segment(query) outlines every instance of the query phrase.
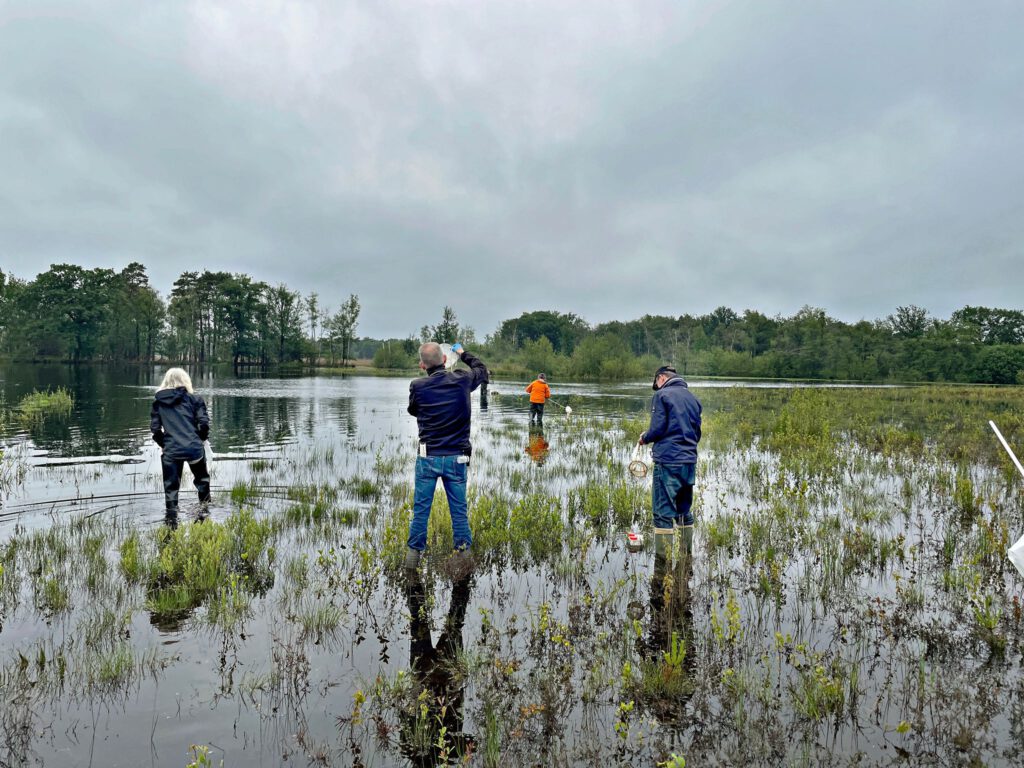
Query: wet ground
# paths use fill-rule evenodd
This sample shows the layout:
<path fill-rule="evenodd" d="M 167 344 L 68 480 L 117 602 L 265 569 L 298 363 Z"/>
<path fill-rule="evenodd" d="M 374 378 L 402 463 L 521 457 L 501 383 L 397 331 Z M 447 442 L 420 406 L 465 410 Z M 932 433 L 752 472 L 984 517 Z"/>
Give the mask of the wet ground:
<path fill-rule="evenodd" d="M 414 579 L 400 567 L 410 505 L 415 423 L 405 412 L 408 379 L 360 377 L 247 378 L 210 374 L 195 379 L 212 412 L 214 502 L 202 510 L 187 480 L 178 518 L 164 519 L 157 448 L 148 440 L 148 414 L 156 372 L 38 367 L 3 369 L 0 390 L 8 407 L 33 388 L 67 386 L 77 401 L 71 417 L 26 426 L 7 420 L 0 532 L 1 765 L 318 765 L 672 765 L 677 756 L 692 765 L 1013 764 L 1024 730 L 1024 676 L 1021 671 L 1021 578 L 1005 559 L 1005 547 L 1024 532 L 1019 479 L 984 430 L 994 416 L 1014 445 L 1024 436 L 1024 409 L 1019 389 L 805 388 L 690 382 L 707 409 L 692 552 L 678 539 L 658 557 L 650 528 L 649 479 L 637 480 L 626 471 L 633 443 L 646 422 L 650 385 L 554 385 L 542 430 L 530 430 L 523 382 L 496 382 L 484 411 L 475 397 L 470 484 L 476 563 L 470 574 L 452 560 L 444 494 L 435 501 L 428 555 Z M 624 534 L 635 522 L 647 541 L 641 554 L 627 553 Z"/>

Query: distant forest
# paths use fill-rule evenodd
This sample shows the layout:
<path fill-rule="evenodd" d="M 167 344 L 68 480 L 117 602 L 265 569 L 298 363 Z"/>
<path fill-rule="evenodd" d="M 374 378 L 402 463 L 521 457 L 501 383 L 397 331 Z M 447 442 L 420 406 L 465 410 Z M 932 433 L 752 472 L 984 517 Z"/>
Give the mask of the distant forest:
<path fill-rule="evenodd" d="M 849 324 L 828 316 L 824 309 L 806 306 L 791 317 L 767 316 L 750 308 L 740 313 L 723 306 L 705 315 L 651 316 L 592 325 L 573 313 L 534 311 L 504 321 L 481 341 L 470 328 L 460 325 L 454 308 L 444 306 L 438 324 L 425 326 L 403 339 L 374 339 L 356 336 L 361 304 L 354 293 L 337 308 L 326 307 L 315 292 L 304 296 L 282 284 L 273 286 L 246 275 L 221 272 L 185 272 L 176 280 L 166 302 L 150 284 L 144 266 L 135 262 L 120 271 L 57 264 L 28 282 L 0 272 L 0 356 L 7 360 L 89 362 L 148 362 L 159 360 L 199 364 L 227 363 L 236 366 L 343 366 L 360 359 L 382 369 L 413 368 L 419 342 L 429 340 L 471 343 L 495 373 L 526 374 L 541 371 L 563 378 L 626 380 L 645 376 L 659 364 L 672 361 L 684 375 L 868 381 L 931 381 L 1024 384 L 1024 311 L 965 306 L 943 321 L 917 306 L 900 306 L 886 318 Z"/>

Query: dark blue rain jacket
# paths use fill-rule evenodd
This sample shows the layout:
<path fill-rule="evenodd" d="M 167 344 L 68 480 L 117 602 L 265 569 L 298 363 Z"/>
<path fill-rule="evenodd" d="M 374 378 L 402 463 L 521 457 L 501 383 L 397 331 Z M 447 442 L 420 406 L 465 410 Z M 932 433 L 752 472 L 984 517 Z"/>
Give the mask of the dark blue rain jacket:
<path fill-rule="evenodd" d="M 643 443 L 653 443 L 653 458 L 656 463 L 668 465 L 690 464 L 697 462 L 697 446 L 701 436 L 701 404 L 688 388 L 686 381 L 677 376 L 668 380 L 653 396 L 650 425 L 641 438 Z"/>
<path fill-rule="evenodd" d="M 468 352 L 463 351 L 460 359 L 470 367 L 469 371 L 447 371 L 443 366 L 436 366 L 427 370 L 428 376 L 411 381 L 408 412 L 417 418 L 419 441 L 426 444 L 427 455 L 441 456 L 452 455 L 471 455 L 470 434 L 470 393 L 489 378 L 483 362 Z"/>
<path fill-rule="evenodd" d="M 193 462 L 203 457 L 203 441 L 207 439 L 209 434 L 209 417 L 206 405 L 202 398 L 190 393 L 183 386 L 172 389 L 157 390 L 151 411 L 151 430 L 154 441 L 163 448 L 164 455 L 171 459 Z"/>

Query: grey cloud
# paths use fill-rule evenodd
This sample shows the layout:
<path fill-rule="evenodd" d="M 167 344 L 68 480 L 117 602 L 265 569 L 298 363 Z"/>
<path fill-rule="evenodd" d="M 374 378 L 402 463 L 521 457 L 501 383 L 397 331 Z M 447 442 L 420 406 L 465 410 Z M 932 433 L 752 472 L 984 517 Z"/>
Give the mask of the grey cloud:
<path fill-rule="evenodd" d="M 401 336 L 437 319 L 445 303 L 482 334 L 527 309 L 574 311 L 594 322 L 657 313 L 704 312 L 720 304 L 789 314 L 810 302 L 846 319 L 879 317 L 910 301 L 943 315 L 967 303 L 1014 306 L 1024 274 L 1019 87 L 1024 61 L 1017 39 L 1024 13 L 1017 4 L 908 3 L 896 4 L 598 2 L 573 3 L 376 4 L 305 2 L 127 3 L 6 3 L 0 16 L 0 261 L 22 277 L 59 260 L 105 266 L 140 259 L 164 292 L 184 269 L 229 269 L 319 294 L 334 308 L 352 291 L 363 299 L 363 333 Z"/>

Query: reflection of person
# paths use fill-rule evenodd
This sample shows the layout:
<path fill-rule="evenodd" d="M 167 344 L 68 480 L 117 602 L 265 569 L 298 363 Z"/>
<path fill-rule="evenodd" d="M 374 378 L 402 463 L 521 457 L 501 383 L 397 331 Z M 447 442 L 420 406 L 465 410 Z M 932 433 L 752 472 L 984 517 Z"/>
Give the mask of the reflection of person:
<path fill-rule="evenodd" d="M 410 665 L 418 690 L 415 712 L 404 714 L 401 730 L 402 752 L 417 766 L 447 765 L 447 758 L 465 755 L 470 740 L 463 732 L 463 713 L 465 676 L 455 674 L 458 657 L 463 648 L 463 629 L 471 588 L 471 577 L 465 576 L 453 583 L 451 603 L 442 632 L 436 645 L 432 644 L 429 613 L 424 586 L 418 571 L 409 573 L 406 592 L 410 617 Z M 438 741 L 443 727 L 443 741 Z M 421 703 L 427 708 L 425 712 L 420 707 Z"/>
<path fill-rule="evenodd" d="M 540 465 L 544 463 L 549 453 L 549 445 L 540 427 L 535 427 L 530 430 L 529 437 L 529 441 L 525 451 L 530 457 L 532 461 Z"/>
<path fill-rule="evenodd" d="M 170 368 L 165 374 L 154 400 L 151 410 L 151 431 L 153 440 L 162 448 L 161 464 L 165 493 L 166 510 L 170 515 L 178 511 L 178 494 L 184 463 L 188 463 L 192 472 L 200 503 L 207 504 L 210 499 L 210 480 L 205 458 L 203 443 L 208 438 L 210 423 L 206 404 L 202 398 L 194 394 L 192 382 L 187 372 L 180 368 Z"/>
<path fill-rule="evenodd" d="M 485 375 L 484 379 L 480 384 L 480 407 L 482 411 L 488 409 L 488 389 L 490 372 L 485 369 Z"/>
<path fill-rule="evenodd" d="M 651 613 L 647 636 L 640 644 L 640 649 L 652 670 L 658 685 L 646 690 L 646 702 L 661 720 L 677 720 L 682 712 L 682 701 L 690 697 L 694 690 L 695 650 L 691 594 L 689 583 L 692 572 L 691 548 L 688 540 L 692 533 L 692 527 L 684 529 L 675 568 L 671 568 L 673 553 L 670 549 L 656 552 L 653 572 L 650 584 L 650 601 Z"/>
<path fill-rule="evenodd" d="M 673 632 L 679 633 L 682 629 L 692 636 L 692 609 L 689 583 L 692 572 L 692 527 L 684 531 L 677 554 L 668 549 L 655 553 L 654 569 L 651 581 L 650 604 L 652 609 L 651 646 L 661 650 L 669 650 Z M 674 570 L 670 568 L 674 553 L 677 557 Z"/>
<path fill-rule="evenodd" d="M 686 383 L 671 366 L 662 366 L 656 371 L 652 387 L 654 391 L 649 429 L 640 436 L 639 444 L 653 444 L 654 469 L 653 473 L 652 496 L 656 550 L 671 544 L 674 529 L 690 529 L 691 539 L 694 520 L 692 515 L 693 487 L 696 475 L 697 446 L 701 437 L 701 404 L 688 388 Z"/>
<path fill-rule="evenodd" d="M 472 540 L 467 511 L 466 492 L 467 470 L 471 454 L 470 431 L 470 394 L 487 378 L 484 363 L 463 349 L 460 344 L 454 344 L 451 351 L 470 367 L 468 371 L 448 371 L 445 367 L 446 357 L 437 343 L 429 342 L 419 347 L 420 366 L 428 375 L 411 382 L 408 412 L 418 419 L 419 453 L 416 462 L 413 511 L 404 563 L 407 568 L 415 568 L 426 545 L 428 523 L 437 480 L 442 479 L 451 515 L 454 549 L 467 561 Z"/>
<path fill-rule="evenodd" d="M 546 381 L 546 377 L 544 373 L 539 373 L 536 379 L 524 389 L 530 396 L 530 423 L 541 423 L 543 419 L 544 404 L 551 395 L 550 389 Z"/>

